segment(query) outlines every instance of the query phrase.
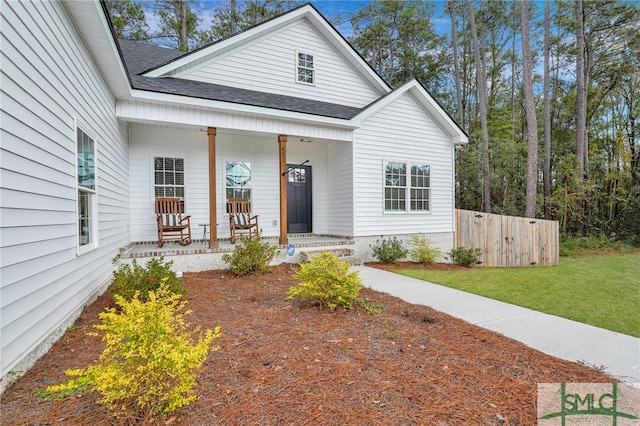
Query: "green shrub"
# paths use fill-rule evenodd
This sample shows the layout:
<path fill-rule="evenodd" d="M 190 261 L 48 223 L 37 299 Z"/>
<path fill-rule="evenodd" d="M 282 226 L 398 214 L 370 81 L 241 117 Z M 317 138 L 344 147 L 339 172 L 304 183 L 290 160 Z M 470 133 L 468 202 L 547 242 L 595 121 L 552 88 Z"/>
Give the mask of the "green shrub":
<path fill-rule="evenodd" d="M 230 254 L 224 254 L 221 259 L 229 265 L 232 272 L 237 275 L 246 275 L 250 273 L 257 274 L 267 272 L 270 263 L 276 255 L 278 250 L 276 246 L 272 245 L 267 242 L 260 242 L 259 234 L 252 238 L 240 237 L 240 244 L 235 247 L 234 251 Z"/>
<path fill-rule="evenodd" d="M 462 247 L 455 249 L 451 250 L 448 255 L 454 265 L 466 266 L 470 267 L 481 263 L 480 258 L 482 254 L 482 250 L 478 248 L 468 247 L 470 248 Z"/>
<path fill-rule="evenodd" d="M 99 314 L 102 323 L 93 327 L 104 332 L 103 340 L 107 343 L 98 363 L 85 369 L 69 370 L 65 373 L 73 378 L 59 385 L 48 387 L 44 393 L 51 397 L 89 390 L 98 391 L 102 397 L 99 401 L 118 413 L 142 416 L 166 414 L 195 400 L 195 396 L 190 394 L 196 383 L 196 372 L 206 359 L 209 350 L 218 350 L 211 347 L 213 341 L 220 336 L 220 327 L 204 332 L 183 320 L 183 316 L 191 311 L 184 311 L 187 301 L 180 301 L 180 296 L 170 291 L 166 284 L 162 284 L 157 291 L 149 291 L 147 303 L 143 301 L 136 295 L 130 300 L 115 294 L 116 303 L 121 309 L 110 308 Z"/>
<path fill-rule="evenodd" d="M 411 247 L 408 252 L 411 259 L 424 265 L 430 265 L 434 263 L 441 254 L 441 250 L 436 247 L 431 246 L 425 237 L 420 235 L 413 235 L 411 239 Z"/>
<path fill-rule="evenodd" d="M 372 256 L 383 263 L 393 263 L 407 255 L 407 250 L 403 248 L 402 243 L 395 237 L 393 237 L 388 239 L 376 240 L 376 243 L 372 247 Z"/>
<path fill-rule="evenodd" d="M 297 297 L 305 301 L 318 303 L 321 307 L 333 310 L 339 307 L 346 308 L 351 308 L 354 301 L 358 296 L 362 287 L 362 280 L 357 271 L 349 272 L 350 264 L 339 260 L 335 254 L 328 252 L 324 252 L 319 255 L 312 256 L 310 262 L 300 265 L 300 270 L 294 275 L 294 279 L 298 282 L 298 286 L 289 288 L 287 299 Z"/>
<path fill-rule="evenodd" d="M 176 274 L 171 268 L 174 261 L 165 261 L 163 257 L 150 259 L 144 267 L 140 266 L 134 258 L 131 265 L 125 263 L 121 263 L 118 255 L 113 260 L 113 264 L 118 267 L 113 273 L 113 280 L 112 289 L 114 294 L 122 297 L 126 300 L 131 300 L 137 292 L 138 298 L 142 301 L 147 301 L 149 292 L 158 290 L 161 283 L 164 281 L 169 291 L 183 296 L 187 292 L 182 286 L 181 279 L 177 278 Z"/>

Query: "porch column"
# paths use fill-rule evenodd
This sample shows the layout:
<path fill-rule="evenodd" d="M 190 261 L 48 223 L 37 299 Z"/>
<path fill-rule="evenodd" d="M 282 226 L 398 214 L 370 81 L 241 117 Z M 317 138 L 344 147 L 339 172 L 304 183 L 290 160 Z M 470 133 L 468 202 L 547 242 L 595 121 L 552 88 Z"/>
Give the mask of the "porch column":
<path fill-rule="evenodd" d="M 280 172 L 280 231 L 279 244 L 288 244 L 287 229 L 287 173 L 286 150 L 287 135 L 279 135 L 278 137 Z"/>
<path fill-rule="evenodd" d="M 209 248 L 218 248 L 217 225 L 217 205 L 216 190 L 217 186 L 216 179 L 216 139 L 217 129 L 214 127 L 208 127 L 208 153 L 209 175 L 209 224 L 210 231 Z"/>

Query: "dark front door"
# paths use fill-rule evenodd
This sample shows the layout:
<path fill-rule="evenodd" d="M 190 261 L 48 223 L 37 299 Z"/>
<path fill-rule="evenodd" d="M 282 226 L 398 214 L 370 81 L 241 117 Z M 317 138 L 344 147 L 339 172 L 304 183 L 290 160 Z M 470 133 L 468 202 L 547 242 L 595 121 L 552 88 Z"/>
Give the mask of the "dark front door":
<path fill-rule="evenodd" d="M 288 165 L 287 192 L 287 228 L 289 233 L 312 233 L 312 204 L 311 181 L 311 166 Z"/>

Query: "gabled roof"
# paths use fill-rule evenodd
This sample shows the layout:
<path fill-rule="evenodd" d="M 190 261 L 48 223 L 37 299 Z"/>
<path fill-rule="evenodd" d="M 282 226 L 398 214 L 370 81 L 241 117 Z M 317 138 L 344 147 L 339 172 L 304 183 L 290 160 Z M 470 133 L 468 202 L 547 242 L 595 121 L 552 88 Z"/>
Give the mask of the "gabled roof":
<path fill-rule="evenodd" d="M 276 109 L 342 119 L 350 119 L 362 110 L 359 108 L 296 97 L 276 94 L 196 81 L 170 77 L 149 77 L 141 74 L 150 67 L 184 56 L 183 52 L 126 40 L 120 40 L 120 49 L 130 75 L 130 81 L 133 89 L 175 95 Z"/>
<path fill-rule="evenodd" d="M 432 97 L 421 83 L 415 79 L 412 80 L 397 88 L 385 96 L 377 100 L 361 110 L 362 111 L 353 117 L 352 121 L 360 123 L 392 103 L 405 93 L 410 93 L 422 107 L 432 118 L 452 139 L 452 144 L 464 144 L 468 143 L 468 136 L 464 130 L 459 126 L 442 106 Z"/>
<path fill-rule="evenodd" d="M 311 5 L 305 5 L 230 37 L 188 53 L 125 40 L 117 41 L 104 3 L 98 0 L 65 3 L 115 97 L 121 99 L 136 98 L 135 91 L 147 92 L 264 108 L 342 120 L 350 126 L 358 127 L 359 123 L 391 103 L 408 91 L 452 138 L 453 143 L 466 143 L 469 137 L 416 79 L 394 90 L 377 74 L 333 26 Z M 378 87 L 382 97 L 363 108 L 358 108 L 290 96 L 274 94 L 171 77 L 179 69 L 190 64 L 198 63 L 240 46 L 301 18 L 305 18 L 354 66 L 374 87 Z"/>
<path fill-rule="evenodd" d="M 240 47 L 264 36 L 277 29 L 282 28 L 301 19 L 306 19 L 351 65 L 358 73 L 382 94 L 391 91 L 390 87 L 384 80 L 329 22 L 318 11 L 312 4 L 305 4 L 231 36 L 197 49 L 147 71 L 144 75 L 149 77 L 168 76 L 176 74 L 186 68 L 193 66 Z"/>

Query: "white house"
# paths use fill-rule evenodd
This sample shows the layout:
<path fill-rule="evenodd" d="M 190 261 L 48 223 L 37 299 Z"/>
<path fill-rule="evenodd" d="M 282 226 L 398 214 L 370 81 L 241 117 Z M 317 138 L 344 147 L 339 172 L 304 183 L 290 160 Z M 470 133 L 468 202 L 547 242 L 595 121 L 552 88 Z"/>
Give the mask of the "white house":
<path fill-rule="evenodd" d="M 0 3 L 1 22 L 0 273 L 2 390 L 15 374 L 27 369 L 76 318 L 80 310 L 108 284 L 114 255 L 131 243 L 156 241 L 154 200 L 157 195 L 179 195 L 194 224 L 212 223 L 209 256 L 229 234 L 224 201 L 235 194 L 251 199 L 253 211 L 259 214 L 262 235 L 286 244 L 291 235 L 301 233 L 348 238 L 364 258 L 370 243 L 383 235 L 406 236 L 421 232 L 446 251 L 452 248 L 454 228 L 454 146 L 468 142 L 466 135 L 417 80 L 393 90 L 312 6 L 306 5 L 236 35 L 186 54 L 140 43 L 116 40 L 102 3 L 98 1 L 55 2 L 25 1 Z"/>

